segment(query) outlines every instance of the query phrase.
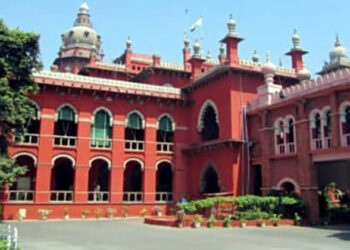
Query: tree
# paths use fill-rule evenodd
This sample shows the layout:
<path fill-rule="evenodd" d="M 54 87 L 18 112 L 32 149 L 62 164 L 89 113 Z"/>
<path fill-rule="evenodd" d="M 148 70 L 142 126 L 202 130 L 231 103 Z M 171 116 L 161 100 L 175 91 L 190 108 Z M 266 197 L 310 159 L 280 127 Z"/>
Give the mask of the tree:
<path fill-rule="evenodd" d="M 24 32 L 18 29 L 9 29 L 0 19 L 0 187 L 4 184 L 13 184 L 16 180 L 18 176 L 26 173 L 26 167 L 20 166 L 8 155 L 8 148 L 13 142 L 13 138 L 23 138 L 26 131 L 26 125 L 29 120 L 34 117 L 35 111 L 28 96 L 37 93 L 39 89 L 32 76 L 33 71 L 41 69 L 41 63 L 39 59 L 39 35 L 32 32 Z"/>

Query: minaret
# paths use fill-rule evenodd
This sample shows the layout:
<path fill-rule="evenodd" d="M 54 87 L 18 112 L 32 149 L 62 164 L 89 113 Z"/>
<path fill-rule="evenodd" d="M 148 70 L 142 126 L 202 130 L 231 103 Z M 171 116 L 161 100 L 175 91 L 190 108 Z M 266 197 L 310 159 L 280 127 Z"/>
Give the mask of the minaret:
<path fill-rule="evenodd" d="M 286 55 L 287 55 L 291 56 L 292 60 L 292 68 L 296 70 L 296 72 L 297 72 L 303 68 L 303 55 L 307 54 L 308 52 L 302 49 L 300 45 L 300 37 L 298 34 L 296 28 L 292 37 L 292 40 L 293 46 L 290 50 Z"/>
<path fill-rule="evenodd" d="M 194 52 L 192 57 L 189 61 L 191 65 L 191 69 L 192 77 L 193 80 L 197 79 L 198 77 L 202 72 L 202 65 L 205 60 L 206 59 L 203 59 L 200 53 L 201 49 L 201 46 L 198 40 L 197 38 L 193 46 L 193 50 Z"/>
<path fill-rule="evenodd" d="M 185 71 L 190 71 L 191 69 L 191 65 L 188 61 L 190 60 L 191 53 L 190 46 L 190 41 L 186 33 L 184 39 L 183 57 L 183 63 Z"/>
<path fill-rule="evenodd" d="M 226 48 L 227 58 L 226 62 L 231 66 L 239 63 L 238 47 L 239 41 L 240 43 L 243 39 L 236 32 L 236 24 L 231 14 L 228 23 L 227 21 L 228 33 L 225 38 L 221 40 L 221 42 L 226 44 Z"/>
<path fill-rule="evenodd" d="M 132 50 L 132 41 L 129 35 L 125 43 L 126 44 L 125 55 L 125 64 L 127 71 L 130 71 L 132 68 L 131 64 Z"/>
<path fill-rule="evenodd" d="M 220 46 L 219 51 L 220 53 L 218 58 L 220 63 L 221 64 L 225 63 L 226 58 L 225 51 L 225 47 L 224 43 L 221 43 Z"/>

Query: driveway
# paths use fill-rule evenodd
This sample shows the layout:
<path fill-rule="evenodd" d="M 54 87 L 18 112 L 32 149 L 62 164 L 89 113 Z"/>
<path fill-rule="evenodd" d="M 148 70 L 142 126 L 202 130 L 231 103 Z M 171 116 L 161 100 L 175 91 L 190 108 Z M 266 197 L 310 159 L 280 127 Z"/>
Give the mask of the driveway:
<path fill-rule="evenodd" d="M 101 249 L 134 250 L 138 249 L 153 250 L 176 250 L 180 249 L 221 250 L 244 249 L 250 250 L 259 249 L 279 250 L 283 249 L 300 250 L 298 249 L 333 250 L 350 249 L 350 226 L 310 228 L 306 227 L 272 227 L 260 228 L 256 227 L 238 228 L 217 228 L 211 229 L 205 228 L 195 229 L 191 228 L 181 229 L 147 225 L 140 219 L 128 219 L 104 220 L 65 221 L 23 222 L 11 222 L 10 224 L 17 227 L 19 231 L 19 243 L 23 250 L 91 250 Z"/>

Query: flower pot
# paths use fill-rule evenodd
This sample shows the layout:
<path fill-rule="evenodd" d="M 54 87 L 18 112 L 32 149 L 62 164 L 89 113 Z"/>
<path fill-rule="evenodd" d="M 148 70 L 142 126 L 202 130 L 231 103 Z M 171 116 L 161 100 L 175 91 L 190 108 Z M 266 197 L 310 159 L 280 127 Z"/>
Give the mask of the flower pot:
<path fill-rule="evenodd" d="M 262 227 L 266 227 L 266 223 L 265 222 L 261 222 L 257 224 L 259 225 L 257 226 Z"/>
<path fill-rule="evenodd" d="M 201 223 L 199 222 L 195 222 L 194 224 L 194 228 L 200 228 L 201 227 Z"/>
<path fill-rule="evenodd" d="M 82 215 L 82 217 L 81 215 L 82 219 L 86 219 L 86 215 Z"/>
<path fill-rule="evenodd" d="M 64 218 L 65 220 L 69 220 L 70 217 L 69 214 L 65 214 L 67 215 L 64 215 Z"/>
<path fill-rule="evenodd" d="M 239 225 L 243 228 L 245 228 L 247 225 L 247 223 L 245 222 L 243 222 Z"/>
<path fill-rule="evenodd" d="M 162 216 L 162 212 L 157 212 L 157 216 L 160 217 Z"/>

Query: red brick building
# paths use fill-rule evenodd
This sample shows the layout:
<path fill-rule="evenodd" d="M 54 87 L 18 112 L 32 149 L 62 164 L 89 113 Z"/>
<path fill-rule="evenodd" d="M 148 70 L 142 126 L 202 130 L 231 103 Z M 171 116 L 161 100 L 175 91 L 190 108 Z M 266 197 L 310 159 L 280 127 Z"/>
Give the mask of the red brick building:
<path fill-rule="evenodd" d="M 51 218 L 62 218 L 65 207 L 69 209 L 70 217 L 81 217 L 81 209 L 89 209 L 92 213 L 99 208 L 116 208 L 118 217 L 127 209 L 130 215 L 139 215 L 142 208 L 146 208 L 149 214 L 156 204 L 166 210 L 183 197 L 195 198 L 214 193 L 225 195 L 260 194 L 276 188 L 294 188 L 310 201 L 316 202 L 318 186 L 326 182 L 328 167 L 323 162 L 334 161 L 337 169 L 338 159 L 345 160 L 349 151 L 349 107 L 346 101 L 349 97 L 348 70 L 325 74 L 347 66 L 346 50 L 338 44 L 334 50 L 333 62 L 323 68 L 325 75 L 317 80 L 305 80 L 311 76 L 303 66 L 302 55 L 307 53 L 300 48 L 298 34 L 293 35 L 293 47 L 290 51 L 293 69 L 273 65 L 268 59 L 266 63 L 260 63 L 255 53 L 250 61 L 239 58 L 238 44 L 243 40 L 236 32 L 236 24 L 231 16 L 227 24 L 228 32 L 222 41 L 218 58 L 203 58 L 198 40 L 194 44 L 191 52 L 189 38 L 184 38 L 183 63 L 164 62 L 159 55 L 146 55 L 133 52 L 132 41 L 128 37 L 125 52 L 112 63 L 104 63 L 100 37 L 91 25 L 88 5 L 84 2 L 80 7 L 74 26 L 62 35 L 62 45 L 50 71 L 35 72 L 34 77 L 42 91 L 31 98 L 37 110 L 37 116 L 28 122 L 28 133 L 22 141 L 10 149 L 11 155 L 21 164 L 27 165 L 29 170 L 17 183 L 3 192 L 3 219 L 15 219 L 19 209 L 25 209 L 27 218 L 39 218 L 38 209 L 52 209 Z M 342 161 L 337 179 L 345 176 L 347 162 Z M 323 128 L 331 125 L 331 133 Z M 321 173 L 321 182 L 317 177 L 317 173 Z M 321 118 L 314 118 L 317 113 Z"/>

